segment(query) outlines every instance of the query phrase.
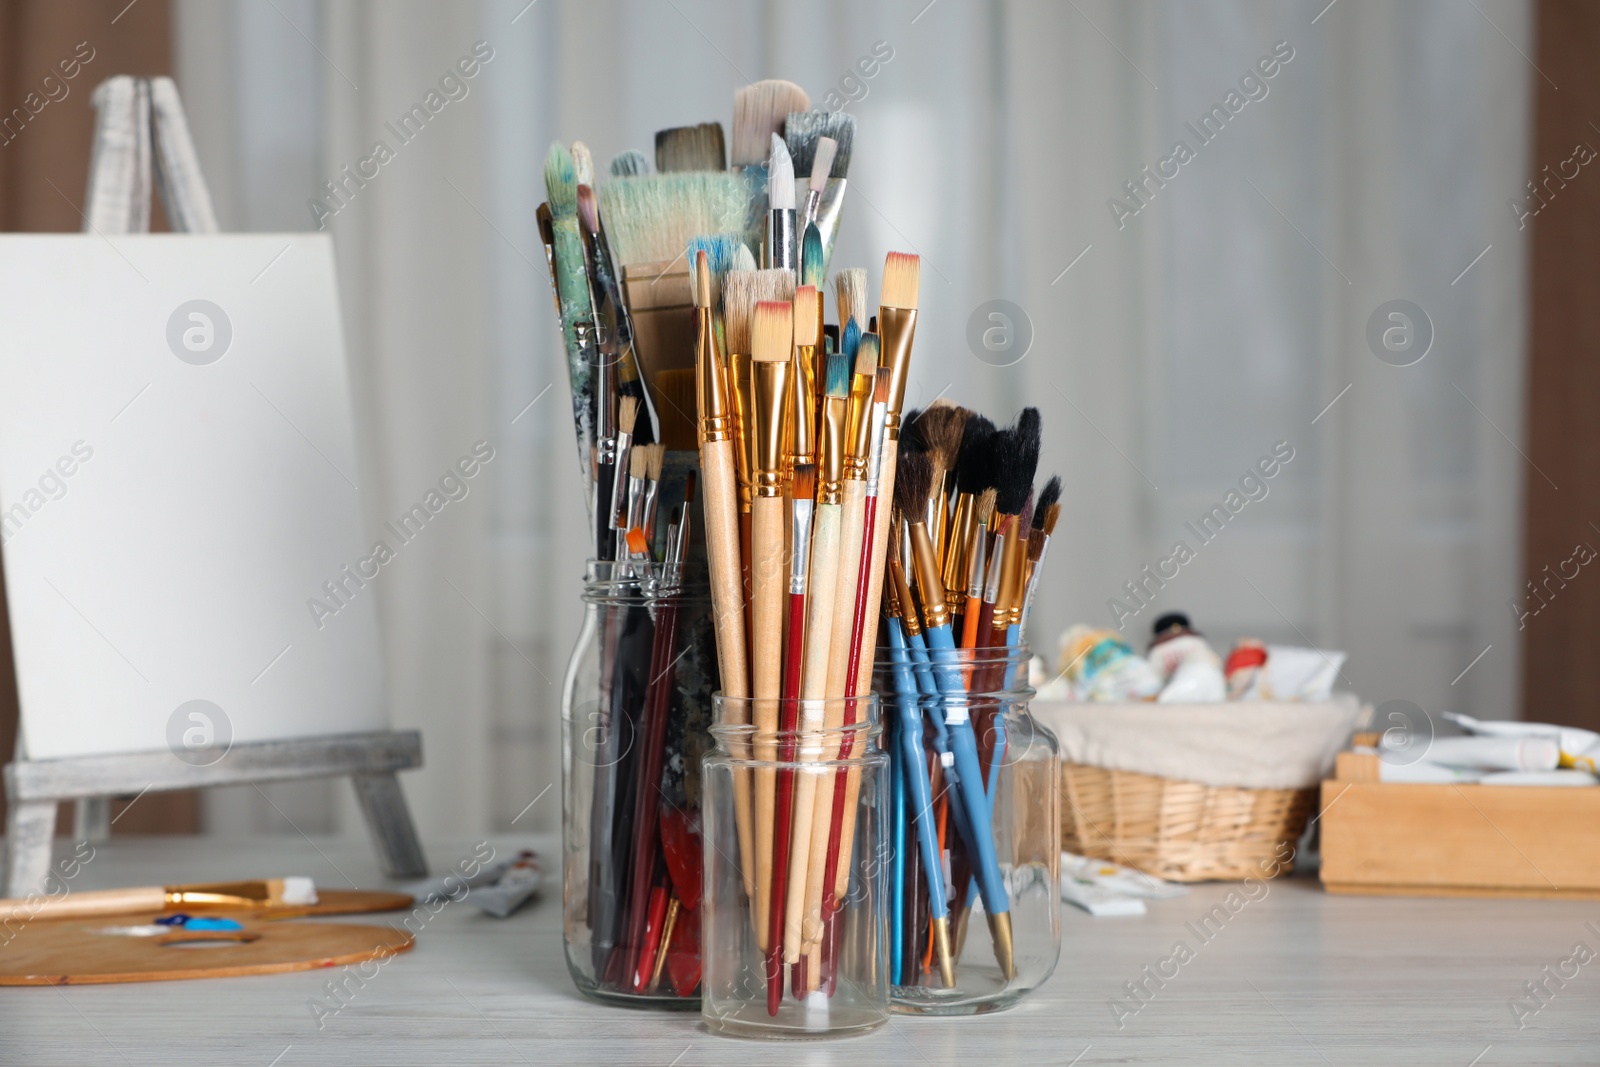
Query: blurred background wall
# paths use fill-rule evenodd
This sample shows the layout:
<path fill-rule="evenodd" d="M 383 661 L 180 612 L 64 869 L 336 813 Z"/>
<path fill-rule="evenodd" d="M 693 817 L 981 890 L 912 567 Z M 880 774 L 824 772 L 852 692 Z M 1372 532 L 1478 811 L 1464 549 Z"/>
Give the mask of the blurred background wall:
<path fill-rule="evenodd" d="M 867 265 L 874 286 L 889 249 L 922 255 L 922 310 L 908 406 L 949 395 L 1005 421 L 1026 403 L 1045 414 L 1044 474 L 1062 474 L 1066 508 L 1032 630 L 1047 661 L 1067 624 L 1120 625 L 1141 649 L 1156 614 L 1183 609 L 1223 649 L 1241 635 L 1350 652 L 1342 685 L 1377 705 L 1397 699 L 1494 718 L 1520 713 L 1522 637 L 1564 625 L 1559 617 L 1523 618 L 1525 500 L 1555 488 L 1527 456 L 1529 219 L 1512 210 L 1537 168 L 1572 154 L 1535 155 L 1535 100 L 1544 87 L 1534 7 L 1519 0 L 1036 3 L 687 0 L 376 2 L 145 0 L 123 16 L 168 19 L 171 63 L 224 230 L 332 230 L 364 452 L 363 507 L 373 529 L 411 504 L 473 441 L 489 439 L 497 455 L 467 504 L 430 528 L 379 587 L 395 723 L 424 729 L 427 768 L 404 778 L 424 834 L 555 828 L 559 817 L 559 698 L 562 673 L 580 618 L 583 512 L 554 317 L 535 219 L 549 142 L 586 140 L 601 168 L 623 148 L 651 149 L 655 129 L 729 117 L 734 87 L 764 77 L 794 79 L 819 103 L 832 91 L 860 121 L 837 265 Z M 209 830 L 333 832 L 359 825 L 341 783 L 208 795 L 201 820 Z M 470 87 L 402 146 L 388 128 L 479 42 L 491 52 Z M 1204 545 L 1187 530 L 1274 449 L 1293 457 L 1244 510 Z M 1410 355 L 1375 354 L 1368 323 L 1396 299 L 1423 309 Z M 330 215 L 328 187 L 382 140 L 395 156 Z M 1144 607 L 1126 592 L 1182 538 L 1196 554 Z M 19 100 L 39 51 L 7 38 L 6 87 Z M 82 202 L 83 161 L 60 160 L 61 188 Z M 1002 352 L 968 340 L 998 323 L 1013 331 Z M 50 204 L 49 224 L 11 227 L 77 229 L 75 217 Z M 1600 139 L 1570 115 L 1556 140 Z M 88 145 L 83 89 L 70 137 Z M 138 67 L 109 57 L 92 80 Z M 121 3 L 81 7 L 104 21 Z M 890 53 L 866 79 L 857 63 Z M 1182 139 L 1193 158 L 1167 164 Z"/>

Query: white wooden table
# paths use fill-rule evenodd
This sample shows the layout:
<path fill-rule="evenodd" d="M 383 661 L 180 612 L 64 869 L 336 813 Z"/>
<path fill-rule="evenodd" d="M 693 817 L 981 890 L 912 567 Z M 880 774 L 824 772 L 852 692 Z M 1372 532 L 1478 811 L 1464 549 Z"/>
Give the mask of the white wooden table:
<path fill-rule="evenodd" d="M 423 928 L 415 950 L 392 961 L 320 1027 L 310 1007 L 334 972 L 124 986 L 0 989 L 0 1065 L 349 1065 L 594 1064 L 606 1067 L 768 1063 L 956 1065 L 1241 1064 L 1409 1065 L 1590 1064 L 1600 1062 L 1600 957 L 1569 978 L 1519 1032 L 1510 1005 L 1528 983 L 1556 973 L 1579 941 L 1600 953 L 1600 903 L 1384 899 L 1328 896 L 1309 878 L 1280 880 L 1203 943 L 1192 928 L 1233 886 L 1199 886 L 1189 896 L 1154 904 L 1146 917 L 1098 920 L 1067 908 L 1062 965 L 1041 991 L 1014 1011 L 981 1018 L 938 1020 L 898 1017 L 871 1036 L 847 1041 L 765 1045 L 711 1036 L 693 1014 L 646 1013 L 608 1008 L 580 998 L 567 978 L 561 950 L 557 870 L 545 897 L 509 920 L 493 920 L 464 904 L 449 904 Z M 204 839 L 121 840 L 102 848 L 73 884 L 88 887 L 305 873 L 327 886 L 383 886 L 369 843 L 277 838 L 221 843 Z M 1150 964 L 1153 972 L 1181 939 L 1194 953 L 1120 1029 L 1109 1004 Z M 427 853 L 440 873 L 472 851 L 475 841 L 430 842 Z M 493 839 L 500 851 L 531 844 L 556 867 L 554 841 Z"/>

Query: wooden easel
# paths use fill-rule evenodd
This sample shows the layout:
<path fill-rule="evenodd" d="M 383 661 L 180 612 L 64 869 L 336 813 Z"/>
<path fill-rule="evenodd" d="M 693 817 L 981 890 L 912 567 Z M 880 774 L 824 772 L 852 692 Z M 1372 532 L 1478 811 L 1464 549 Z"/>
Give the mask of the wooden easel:
<path fill-rule="evenodd" d="M 409 879 L 427 874 L 425 860 L 395 772 L 422 764 L 420 734 L 416 731 L 379 731 L 299 739 L 234 744 L 219 761 L 198 767 L 167 751 L 44 760 L 27 760 L 25 738 L 19 734 L 17 758 L 3 769 L 8 806 L 4 895 L 17 898 L 42 889 L 50 868 L 58 802 L 73 800 L 78 838 L 100 842 L 110 837 L 110 799 L 163 791 L 347 775 L 351 777 L 386 875 Z M 117 75 L 98 86 L 94 96 L 98 117 L 91 166 L 85 233 L 148 232 L 153 173 L 174 231 L 211 234 L 219 230 L 175 86 L 170 78 L 142 79 Z"/>

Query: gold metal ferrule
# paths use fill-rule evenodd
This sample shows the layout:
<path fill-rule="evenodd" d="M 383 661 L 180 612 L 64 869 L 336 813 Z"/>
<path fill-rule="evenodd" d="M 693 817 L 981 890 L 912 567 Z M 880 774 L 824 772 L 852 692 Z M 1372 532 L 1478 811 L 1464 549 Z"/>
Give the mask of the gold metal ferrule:
<path fill-rule="evenodd" d="M 848 399 L 841 397 L 824 397 L 822 404 L 822 430 L 820 448 L 819 480 L 816 497 L 818 505 L 836 505 L 842 502 L 842 485 L 847 447 L 846 428 Z"/>
<path fill-rule="evenodd" d="M 1021 581 L 1020 561 L 1025 558 L 1026 536 L 1016 534 L 1021 525 L 1015 521 L 1004 537 L 1004 544 L 998 570 L 998 584 L 995 597 L 994 629 L 1002 633 L 1013 621 L 1012 612 L 1020 607 Z"/>
<path fill-rule="evenodd" d="M 790 472 L 795 465 L 817 462 L 816 419 L 818 393 L 815 372 L 815 354 L 818 346 L 802 345 L 795 348 L 792 368 L 789 376 L 792 411 L 787 427 L 786 466 Z"/>
<path fill-rule="evenodd" d="M 923 628 L 915 610 L 909 583 L 900 559 L 893 559 L 888 562 L 890 577 L 890 586 L 894 592 L 895 598 L 902 607 L 901 614 L 908 637 L 918 636 L 923 632 Z"/>
<path fill-rule="evenodd" d="M 879 306 L 880 365 L 889 367 L 891 372 L 886 431 L 890 440 L 898 440 L 900 417 L 907 382 L 917 314 L 917 309 Z"/>
<path fill-rule="evenodd" d="M 751 370 L 752 358 L 749 354 L 731 353 L 728 358 L 728 395 L 732 408 L 733 427 L 736 443 L 735 454 L 741 511 L 747 513 L 751 510 L 753 457 L 753 406 Z"/>
<path fill-rule="evenodd" d="M 954 513 L 947 527 L 945 552 L 943 558 L 943 580 L 947 595 L 947 600 L 952 611 L 963 611 L 966 597 L 965 587 L 972 529 L 975 519 L 975 500 L 971 493 L 958 493 Z"/>
<path fill-rule="evenodd" d="M 791 366 L 787 361 L 755 361 L 752 371 L 753 419 L 751 436 L 753 440 L 752 487 L 754 495 L 764 497 L 778 497 L 783 495 L 783 467 L 788 407 L 786 395 Z"/>
<path fill-rule="evenodd" d="M 730 401 L 727 370 L 720 352 L 710 308 L 697 308 L 695 312 L 697 328 L 696 368 L 699 409 L 698 426 L 702 443 L 731 440 L 736 432 L 734 411 Z"/>
<path fill-rule="evenodd" d="M 852 379 L 850 396 L 848 402 L 847 439 L 847 451 L 844 466 L 844 478 L 857 481 L 865 480 L 871 447 L 871 413 L 875 381 L 872 375 L 855 375 Z"/>
<path fill-rule="evenodd" d="M 922 596 L 924 621 L 927 630 L 949 625 L 949 614 L 945 603 L 943 586 L 935 551 L 929 531 L 923 522 L 917 521 L 909 523 L 909 529 L 916 572 L 918 589 Z"/>

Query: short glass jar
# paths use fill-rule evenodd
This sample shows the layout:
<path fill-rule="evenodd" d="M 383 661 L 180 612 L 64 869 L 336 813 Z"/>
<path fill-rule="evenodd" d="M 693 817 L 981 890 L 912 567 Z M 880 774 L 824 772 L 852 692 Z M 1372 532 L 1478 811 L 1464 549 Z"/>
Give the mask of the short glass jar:
<path fill-rule="evenodd" d="M 1060 764 L 1056 738 L 1031 717 L 1027 646 L 930 651 L 919 633 L 907 633 L 898 618 L 888 620 L 889 638 L 878 650 L 874 682 L 883 702 L 884 747 L 893 754 L 890 778 L 890 957 L 893 1011 L 910 1014 L 959 1015 L 1003 1010 L 1043 983 L 1054 971 L 1060 952 Z M 981 812 L 977 836 L 970 831 L 972 811 Z M 944 896 L 943 909 L 929 904 L 936 890 Z M 943 966 L 945 937 L 949 937 L 950 967 Z M 978 777 L 981 789 L 969 790 L 971 777 Z"/>
<path fill-rule="evenodd" d="M 879 748 L 878 698 L 872 695 L 834 700 L 716 699 L 715 750 L 702 761 L 705 890 L 702 919 L 703 972 L 702 1017 L 712 1032 L 758 1038 L 820 1038 L 865 1033 L 888 1021 L 886 810 L 888 755 Z"/>
<path fill-rule="evenodd" d="M 584 586 L 585 620 L 563 681 L 563 933 L 568 969 L 580 992 L 611 1003 L 684 1009 L 698 1008 L 700 982 L 702 755 L 711 747 L 712 695 L 719 684 L 708 585 L 704 569 L 691 564 L 590 561 Z"/>

